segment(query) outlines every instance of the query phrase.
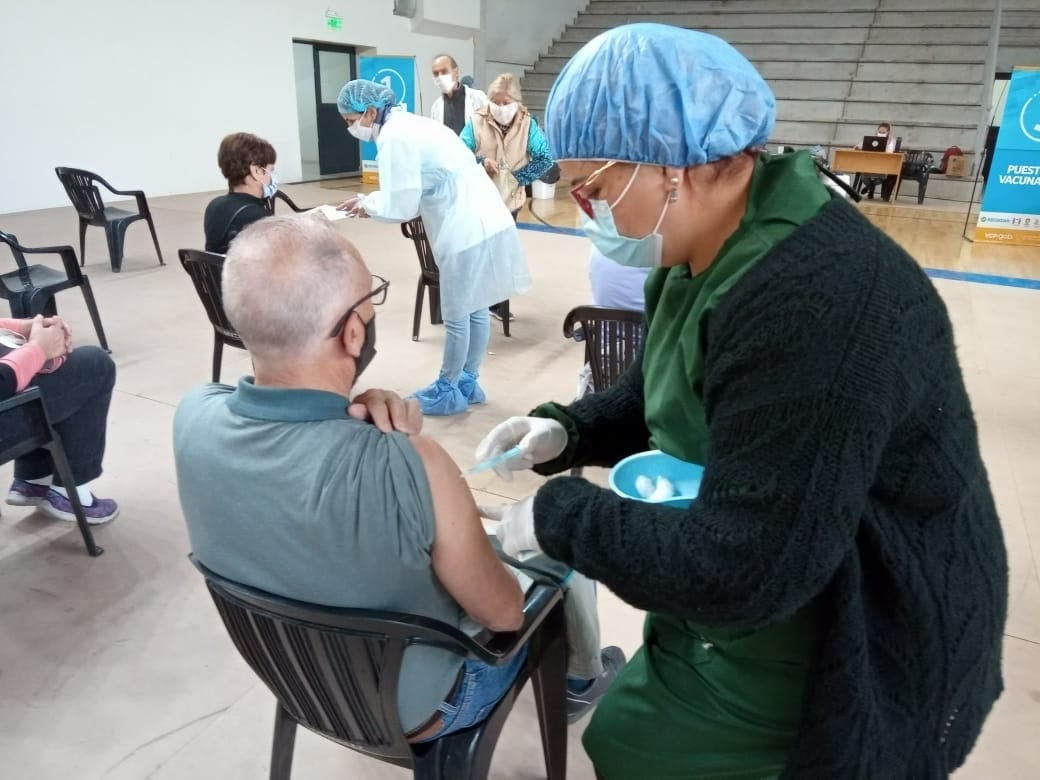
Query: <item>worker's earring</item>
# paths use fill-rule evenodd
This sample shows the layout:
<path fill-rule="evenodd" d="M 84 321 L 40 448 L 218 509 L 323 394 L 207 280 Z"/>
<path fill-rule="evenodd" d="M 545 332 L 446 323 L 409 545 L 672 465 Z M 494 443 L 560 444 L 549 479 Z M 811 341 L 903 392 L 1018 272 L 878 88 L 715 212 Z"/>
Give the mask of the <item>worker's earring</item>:
<path fill-rule="evenodd" d="M 679 199 L 679 177 L 672 177 L 670 181 L 672 185 L 672 188 L 669 195 L 669 203 L 676 203 Z"/>

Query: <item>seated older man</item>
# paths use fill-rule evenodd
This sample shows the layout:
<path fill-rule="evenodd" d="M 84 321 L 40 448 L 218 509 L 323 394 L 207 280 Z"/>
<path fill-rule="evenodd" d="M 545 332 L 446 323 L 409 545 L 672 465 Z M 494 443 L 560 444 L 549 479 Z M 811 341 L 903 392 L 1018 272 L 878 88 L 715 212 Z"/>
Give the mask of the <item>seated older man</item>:
<path fill-rule="evenodd" d="M 179 405 L 174 422 L 174 446 L 180 498 L 194 553 L 204 565 L 231 579 L 286 597 L 327 605 L 382 609 L 425 615 L 468 630 L 512 631 L 521 625 L 523 594 L 513 573 L 499 560 L 482 526 L 471 493 L 451 457 L 432 439 L 390 430 L 366 420 L 361 405 L 384 410 L 386 395 L 350 397 L 356 381 L 375 354 L 375 307 L 384 300 L 389 283 L 369 273 L 353 245 L 328 224 L 318 218 L 272 217 L 248 226 L 231 247 L 223 273 L 224 304 L 229 317 L 251 353 L 256 377 L 244 377 L 236 387 L 210 383 L 188 394 Z M 400 721 L 413 742 L 428 739 L 472 725 L 511 687 L 525 655 L 498 669 L 433 648 L 414 647 L 406 652 L 399 692 Z M 575 721 L 603 694 L 625 660 L 617 647 L 600 651 L 593 584 L 574 575 L 565 601 L 570 649 L 568 715 Z"/>

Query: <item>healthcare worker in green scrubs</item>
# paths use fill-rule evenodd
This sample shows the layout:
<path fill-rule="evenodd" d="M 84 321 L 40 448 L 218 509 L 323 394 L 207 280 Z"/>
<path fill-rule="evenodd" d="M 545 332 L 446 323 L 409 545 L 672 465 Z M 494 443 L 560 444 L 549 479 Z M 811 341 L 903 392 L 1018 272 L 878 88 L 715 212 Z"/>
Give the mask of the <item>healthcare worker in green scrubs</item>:
<path fill-rule="evenodd" d="M 547 137 L 598 250 L 620 264 L 653 268 L 646 283 L 646 338 L 642 354 L 616 385 L 565 406 L 551 402 L 496 426 L 477 448 L 478 460 L 520 447 L 499 472 L 528 468 L 549 476 L 578 465 L 610 467 L 628 455 L 654 448 L 705 468 L 698 498 L 682 509 L 622 498 L 579 477 L 556 477 L 532 496 L 507 507 L 487 508 L 507 552 L 541 548 L 647 612 L 644 643 L 601 702 L 582 740 L 599 776 L 608 780 L 679 778 L 939 778 L 964 762 L 1001 687 L 1000 652 L 1007 597 L 1006 554 L 945 307 L 921 267 L 844 200 L 830 197 L 806 151 L 772 157 L 763 151 L 777 120 L 774 95 L 750 62 L 716 36 L 662 25 L 638 24 L 612 29 L 587 43 L 563 69 L 545 108 Z"/>

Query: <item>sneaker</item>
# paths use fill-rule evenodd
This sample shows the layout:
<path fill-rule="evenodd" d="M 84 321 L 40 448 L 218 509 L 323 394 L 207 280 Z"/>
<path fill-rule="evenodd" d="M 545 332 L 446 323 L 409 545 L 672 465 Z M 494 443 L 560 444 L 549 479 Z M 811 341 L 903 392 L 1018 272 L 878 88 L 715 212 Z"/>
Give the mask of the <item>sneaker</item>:
<path fill-rule="evenodd" d="M 5 502 L 10 505 L 25 507 L 38 505 L 46 496 L 50 489 L 50 485 L 32 483 L 24 480 L 16 479 L 12 482 Z"/>
<path fill-rule="evenodd" d="M 39 507 L 41 512 L 52 518 L 68 522 L 78 522 L 71 501 L 65 496 L 50 488 Z M 95 496 L 92 505 L 83 507 L 88 524 L 95 525 L 105 524 L 115 519 L 119 513 L 119 508 L 116 502 L 110 499 L 100 499 Z"/>
<path fill-rule="evenodd" d="M 568 723 L 574 723 L 588 712 L 606 692 L 626 663 L 625 655 L 619 647 L 610 646 L 601 650 L 601 656 L 604 668 L 603 672 L 584 690 L 580 692 L 575 692 L 568 688 L 567 693 L 567 717 Z"/>
<path fill-rule="evenodd" d="M 486 394 L 477 382 L 478 376 L 467 371 L 463 370 L 458 382 L 459 389 L 466 398 L 469 405 L 482 404 L 486 402 Z"/>

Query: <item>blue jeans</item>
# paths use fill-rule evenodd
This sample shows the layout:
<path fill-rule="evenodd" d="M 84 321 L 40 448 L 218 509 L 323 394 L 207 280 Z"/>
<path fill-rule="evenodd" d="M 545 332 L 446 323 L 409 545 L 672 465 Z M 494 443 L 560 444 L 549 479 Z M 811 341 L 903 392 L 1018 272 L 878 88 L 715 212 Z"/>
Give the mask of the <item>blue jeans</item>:
<path fill-rule="evenodd" d="M 490 317 L 487 309 L 483 308 L 469 314 L 466 318 L 444 321 L 446 333 L 440 378 L 456 385 L 463 370 L 477 376 L 487 348 L 490 334 Z"/>
<path fill-rule="evenodd" d="M 462 671 L 462 679 L 450 701 L 442 702 L 437 709 L 442 719 L 442 729 L 420 741 L 426 742 L 472 726 L 484 720 L 512 686 L 527 658 L 528 649 L 525 645 L 512 660 L 501 666 L 490 666 L 477 659 L 466 659 Z"/>

